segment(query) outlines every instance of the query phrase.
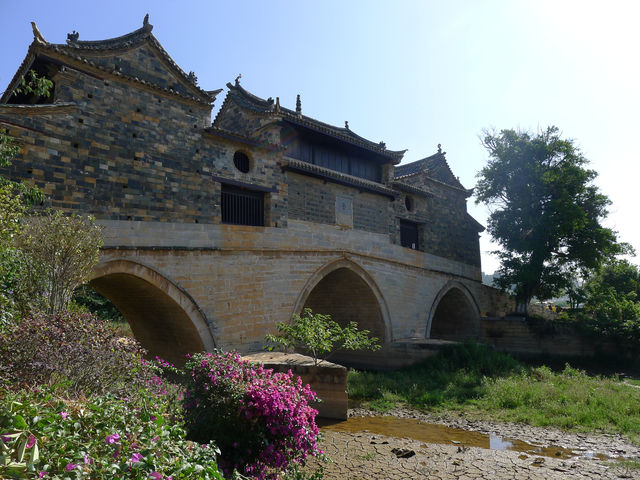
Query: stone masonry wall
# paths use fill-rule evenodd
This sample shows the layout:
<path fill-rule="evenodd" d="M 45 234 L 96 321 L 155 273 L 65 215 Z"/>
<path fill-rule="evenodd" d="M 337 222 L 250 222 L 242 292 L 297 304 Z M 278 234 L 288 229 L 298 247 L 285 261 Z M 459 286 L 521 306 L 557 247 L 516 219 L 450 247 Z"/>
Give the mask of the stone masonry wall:
<path fill-rule="evenodd" d="M 480 265 L 480 255 L 478 239 L 478 233 L 467 214 L 465 193 L 440 183 L 430 180 L 424 173 L 403 178 L 403 182 L 418 187 L 425 188 L 434 194 L 426 202 L 428 219 L 423 225 L 423 239 L 425 251 L 440 256 L 474 265 Z"/>
<path fill-rule="evenodd" d="M 390 200 L 385 197 L 364 192 L 360 193 L 356 189 L 289 172 L 287 176 L 289 200 L 288 204 L 289 212 L 289 218 L 299 220 L 336 225 L 336 196 L 341 195 L 352 199 L 353 228 L 376 233 L 388 233 L 389 223 L 392 219 L 390 212 Z"/>
<path fill-rule="evenodd" d="M 0 106 L 0 121 L 10 122 L 9 134 L 19 139 L 22 151 L 11 167 L 0 172 L 18 180 L 25 180 L 40 186 L 50 200 L 51 206 L 80 213 L 92 213 L 96 218 L 141 221 L 175 221 L 199 223 L 220 223 L 220 183 L 211 177 L 225 176 L 247 184 L 256 184 L 274 191 L 268 195 L 267 209 L 270 225 L 286 226 L 286 185 L 274 153 L 269 150 L 233 143 L 202 132 L 210 110 L 194 103 L 176 101 L 149 89 L 133 87 L 125 82 L 101 80 L 71 68 L 56 77 L 56 101 L 74 102 L 77 107 L 51 108 L 51 112 L 63 112 L 42 115 L 36 107 Z M 252 159 L 252 170 L 245 175 L 233 166 L 233 154 L 238 148 L 248 152 Z"/>

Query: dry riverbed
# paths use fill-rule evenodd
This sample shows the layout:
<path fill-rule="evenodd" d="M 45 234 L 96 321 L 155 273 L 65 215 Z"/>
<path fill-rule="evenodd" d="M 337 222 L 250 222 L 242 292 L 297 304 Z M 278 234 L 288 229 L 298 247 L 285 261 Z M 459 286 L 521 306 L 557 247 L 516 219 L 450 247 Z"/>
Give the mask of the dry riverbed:
<path fill-rule="evenodd" d="M 446 417 L 424 414 L 408 409 L 397 409 L 384 416 L 362 409 L 352 409 L 349 421 L 324 424 L 322 430 L 324 437 L 322 446 L 330 461 L 324 465 L 325 479 L 467 479 L 557 479 L 561 478 L 596 479 L 640 478 L 640 470 L 615 459 L 622 458 L 640 461 L 640 448 L 618 436 L 574 434 L 552 429 L 474 420 L 451 416 Z"/>

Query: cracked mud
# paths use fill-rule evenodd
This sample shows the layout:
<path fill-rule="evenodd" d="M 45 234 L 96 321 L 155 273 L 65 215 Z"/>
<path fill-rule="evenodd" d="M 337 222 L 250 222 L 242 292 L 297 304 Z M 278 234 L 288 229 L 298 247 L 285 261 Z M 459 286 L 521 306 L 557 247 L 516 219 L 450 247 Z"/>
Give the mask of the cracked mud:
<path fill-rule="evenodd" d="M 619 458 L 640 460 L 640 448 L 618 436 L 573 434 L 551 429 L 484 421 L 472 421 L 459 417 L 441 417 L 422 414 L 410 410 L 398 409 L 390 413 L 398 420 L 396 428 L 388 427 L 382 435 L 384 421 L 371 412 L 360 409 L 350 410 L 350 425 L 336 423 L 324 426 L 322 447 L 330 461 L 326 464 L 313 459 L 310 468 L 323 464 L 326 479 L 481 479 L 597 479 L 640 478 L 640 471 L 613 460 Z M 457 437 L 429 438 L 427 442 L 417 433 L 416 420 L 433 424 L 439 428 L 454 427 Z M 509 440 L 520 442 L 515 450 L 501 449 L 509 446 Z M 495 440 L 491 443 L 477 440 L 490 437 Z"/>

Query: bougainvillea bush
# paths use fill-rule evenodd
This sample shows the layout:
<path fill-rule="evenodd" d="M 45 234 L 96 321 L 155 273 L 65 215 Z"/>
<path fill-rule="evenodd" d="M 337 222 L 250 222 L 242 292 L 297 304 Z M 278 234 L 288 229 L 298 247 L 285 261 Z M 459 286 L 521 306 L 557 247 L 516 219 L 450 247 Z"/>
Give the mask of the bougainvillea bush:
<path fill-rule="evenodd" d="M 186 440 L 186 433 L 170 406 L 159 394 L 151 393 L 146 397 L 139 395 L 135 401 L 125 398 L 119 399 L 109 394 L 82 401 L 62 399 L 49 388 L 14 392 L 0 391 L 0 478 L 85 479 L 142 479 L 165 480 L 192 479 L 222 479 L 216 464 L 217 448 L 212 444 L 199 444 Z"/>
<path fill-rule="evenodd" d="M 279 473 L 295 466 L 303 464 L 306 456 L 320 454 L 316 442 L 319 431 L 314 421 L 317 411 L 309 405 L 316 397 L 307 384 L 303 386 L 301 380 L 290 373 L 276 373 L 259 365 L 255 365 L 241 359 L 237 354 L 219 352 L 194 355 L 184 367 L 189 375 L 183 401 L 185 424 L 190 438 L 200 443 L 212 441 L 221 449 L 220 465 L 227 474 L 236 469 L 243 474 L 259 479 L 278 478 Z"/>
<path fill-rule="evenodd" d="M 68 313 L 52 315 L 35 313 L 17 322 L 0 335 L 0 385 L 4 384 L 13 389 L 43 385 L 63 384 L 67 395 L 72 396 L 110 393 L 131 395 L 138 387 L 147 387 L 154 374 L 141 360 L 144 351 L 134 339 L 119 337 L 111 325 L 90 314 Z"/>

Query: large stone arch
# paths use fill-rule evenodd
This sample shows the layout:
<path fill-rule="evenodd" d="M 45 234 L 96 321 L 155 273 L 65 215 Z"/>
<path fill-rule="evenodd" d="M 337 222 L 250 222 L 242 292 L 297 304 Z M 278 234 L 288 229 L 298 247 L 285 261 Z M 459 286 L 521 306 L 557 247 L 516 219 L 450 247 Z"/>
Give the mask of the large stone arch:
<path fill-rule="evenodd" d="M 209 351 L 215 348 L 215 343 L 210 326 L 206 317 L 189 294 L 156 271 L 142 264 L 126 260 L 112 260 L 100 264 L 94 269 L 89 285 L 112 302 L 121 312 L 129 323 L 136 338 L 148 352 L 151 357 L 156 355 L 175 363 L 184 363 L 185 354 L 205 350 Z"/>
<path fill-rule="evenodd" d="M 474 297 L 467 287 L 459 281 L 451 280 L 441 289 L 431 305 L 428 316 L 426 332 L 426 338 L 453 340 L 476 339 L 480 333 L 480 310 Z"/>
<path fill-rule="evenodd" d="M 381 292 L 372 277 L 360 266 L 351 260 L 341 259 L 327 264 L 314 273 L 307 282 L 299 295 L 293 313 L 300 313 L 305 308 L 310 308 L 317 313 L 330 314 L 337 323 L 344 325 L 350 321 L 356 321 L 361 329 L 366 329 L 370 331 L 372 336 L 378 337 L 381 344 L 388 344 L 391 340 L 391 330 L 388 310 Z M 348 353 L 344 352 L 332 357 L 332 360 L 353 365 L 364 365 L 372 353 Z"/>

